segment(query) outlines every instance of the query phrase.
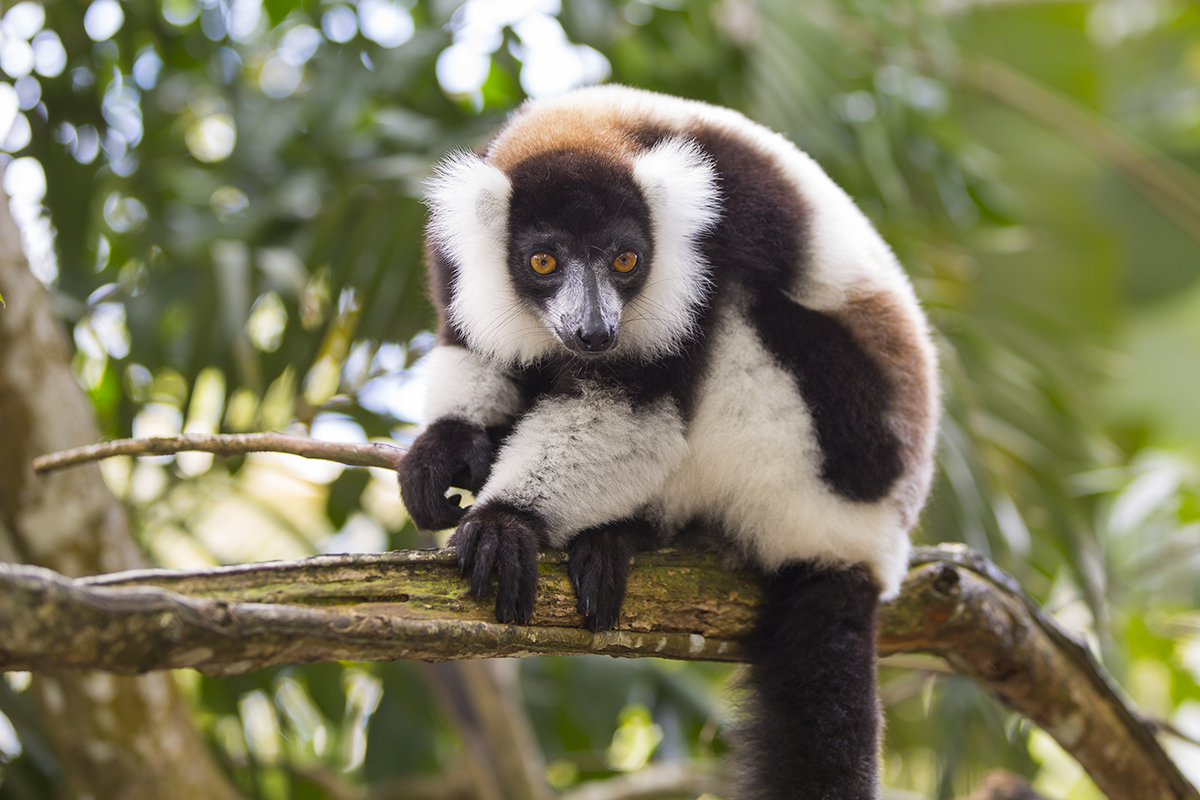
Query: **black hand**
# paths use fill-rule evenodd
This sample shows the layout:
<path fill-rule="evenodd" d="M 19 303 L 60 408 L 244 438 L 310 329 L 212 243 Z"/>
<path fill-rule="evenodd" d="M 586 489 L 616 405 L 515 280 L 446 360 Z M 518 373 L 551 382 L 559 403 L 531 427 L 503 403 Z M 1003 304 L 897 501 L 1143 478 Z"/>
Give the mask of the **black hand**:
<path fill-rule="evenodd" d="M 496 615 L 499 622 L 525 624 L 531 621 L 538 583 L 538 552 L 546 539 L 546 526 L 540 515 L 499 502 L 473 506 L 448 542 L 457 549 L 459 565 L 463 574 L 470 576 L 471 593 L 480 600 L 491 593 L 493 572 L 498 580 Z"/>
<path fill-rule="evenodd" d="M 614 629 L 617 625 L 626 590 L 632 556 L 637 550 L 654 548 L 658 534 L 652 526 L 643 520 L 622 520 L 611 524 L 583 531 L 572 540 L 569 547 L 568 574 L 578 598 L 578 612 L 584 616 L 585 627 L 595 632 Z"/>
<path fill-rule="evenodd" d="M 439 530 L 455 526 L 467 512 L 459 506 L 459 496 L 447 498 L 446 493 L 452 486 L 466 484 L 473 488 L 481 487 L 489 472 L 494 450 L 486 429 L 458 418 L 444 418 L 430 425 L 412 444 L 398 468 L 402 497 L 407 511 L 418 527 L 424 530 Z"/>

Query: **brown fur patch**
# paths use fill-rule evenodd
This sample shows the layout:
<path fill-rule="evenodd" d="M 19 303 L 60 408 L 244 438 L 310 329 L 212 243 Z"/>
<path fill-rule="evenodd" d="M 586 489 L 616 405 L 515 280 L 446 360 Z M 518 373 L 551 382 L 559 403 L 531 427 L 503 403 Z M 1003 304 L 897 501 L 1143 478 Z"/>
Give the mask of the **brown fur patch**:
<path fill-rule="evenodd" d="M 929 347 L 925 346 L 921 332 L 924 324 L 916 314 L 896 299 L 883 292 L 850 297 L 843 308 L 832 314 L 849 329 L 854 338 L 883 371 L 894 392 L 888 418 L 901 444 L 903 462 L 909 465 L 922 464 L 931 457 L 938 405 L 934 362 Z"/>
<path fill-rule="evenodd" d="M 537 107 L 521 113 L 514 117 L 488 146 L 485 157 L 502 170 L 509 172 L 518 164 L 550 151 L 587 149 L 621 156 L 633 154 L 633 142 L 627 130 L 611 119 L 604 118 L 590 109 L 580 108 L 578 113 L 562 113 L 558 110 Z"/>
<path fill-rule="evenodd" d="M 584 149 L 607 153 L 618 158 L 628 158 L 646 149 L 663 136 L 685 132 L 686 127 L 696 122 L 695 113 L 689 108 L 684 114 L 666 112 L 643 98 L 641 103 L 628 103 L 628 95 L 615 95 L 604 92 L 584 92 L 577 96 L 565 96 L 523 105 L 488 144 L 483 153 L 484 157 L 506 172 L 517 164 L 550 151 Z M 662 98 L 668 105 L 679 102 L 672 98 Z"/>

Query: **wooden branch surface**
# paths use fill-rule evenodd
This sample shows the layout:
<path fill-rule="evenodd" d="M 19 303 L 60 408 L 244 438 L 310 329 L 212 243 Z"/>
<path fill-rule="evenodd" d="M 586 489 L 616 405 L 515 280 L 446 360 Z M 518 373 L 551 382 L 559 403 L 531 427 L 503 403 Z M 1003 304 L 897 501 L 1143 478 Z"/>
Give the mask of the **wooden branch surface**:
<path fill-rule="evenodd" d="M 215 676 L 236 675 L 270 665 L 335 660 L 449 659 L 581 653 L 733 661 L 743 659 L 740 641 L 750 626 L 761 594 L 753 574 L 725 571 L 716 556 L 688 551 L 665 551 L 637 556 L 619 630 L 595 635 L 582 628 L 561 554 L 543 555 L 537 609 L 529 627 L 495 623 L 490 602 L 471 599 L 450 551 L 427 551 L 313 558 L 190 571 L 145 570 L 74 580 L 34 567 L 0 564 L 0 669 L 100 669 L 125 673 L 189 666 Z M 880 653 L 930 652 L 977 680 L 1049 733 L 1077 759 L 1110 798 L 1200 798 L 1161 749 L 1147 724 L 1130 709 L 1085 648 L 1035 607 L 1010 577 L 964 547 L 949 545 L 917 549 L 901 595 L 881 613 Z"/>
<path fill-rule="evenodd" d="M 304 436 L 270 432 L 242 434 L 182 434 L 175 436 L 115 440 L 48 454 L 34 459 L 32 465 L 35 472 L 42 474 L 119 455 L 148 456 L 169 455 L 184 451 L 201 451 L 227 458 L 254 452 L 279 452 L 313 459 L 332 460 L 349 466 L 397 468 L 405 449 L 384 443 L 350 443 L 321 441 Z"/>
<path fill-rule="evenodd" d="M 0 563 L 0 626 L 11 632 L 0 641 L 0 669 L 98 668 L 121 673 L 190 666 L 215 676 L 230 676 L 277 664 L 335 660 L 440 660 L 545 654 L 655 655 L 680 659 L 737 660 L 741 647 L 727 637 L 747 629 L 759 595 L 750 575 L 722 571 L 717 556 L 665 552 L 647 555 L 631 580 L 621 630 L 595 635 L 582 628 L 561 554 L 542 555 L 538 606 L 531 627 L 497 624 L 490 603 L 473 600 L 459 575 L 453 551 L 420 551 L 348 556 L 325 556 L 291 562 L 269 562 L 195 571 L 139 570 L 72 581 L 49 571 Z M 674 608 L 662 609 L 662 597 L 674 598 Z"/>

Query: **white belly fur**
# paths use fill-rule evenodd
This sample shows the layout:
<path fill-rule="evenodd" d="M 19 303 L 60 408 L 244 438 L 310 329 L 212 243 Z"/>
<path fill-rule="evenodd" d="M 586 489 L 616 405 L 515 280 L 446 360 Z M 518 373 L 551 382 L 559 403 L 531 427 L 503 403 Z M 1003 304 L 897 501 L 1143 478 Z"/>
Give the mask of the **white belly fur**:
<path fill-rule="evenodd" d="M 895 594 L 906 571 L 909 543 L 895 491 L 878 502 L 853 502 L 834 493 L 820 478 L 821 455 L 809 410 L 797 390 L 793 376 L 779 366 L 735 308 L 727 308 L 712 335 L 707 373 L 698 395 L 700 401 L 687 434 L 688 453 L 679 469 L 667 480 L 660 507 L 665 523 L 678 527 L 697 517 L 720 520 L 739 550 L 749 555 L 760 567 L 770 570 L 796 560 L 814 560 L 832 565 L 867 564 L 880 583 L 885 599 Z"/>

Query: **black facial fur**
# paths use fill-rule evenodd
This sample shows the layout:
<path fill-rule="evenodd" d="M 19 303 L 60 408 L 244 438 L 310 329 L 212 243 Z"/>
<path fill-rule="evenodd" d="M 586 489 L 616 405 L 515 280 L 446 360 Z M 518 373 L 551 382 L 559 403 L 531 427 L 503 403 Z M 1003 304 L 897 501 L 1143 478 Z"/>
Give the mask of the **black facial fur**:
<path fill-rule="evenodd" d="M 594 264 L 602 266 L 624 303 L 640 292 L 652 268 L 653 250 L 648 208 L 628 166 L 594 153 L 562 150 L 519 165 L 509 175 L 513 187 L 510 199 L 508 265 L 518 295 L 534 302 L 546 302 L 559 286 L 569 265 Z M 548 275 L 539 275 L 530 268 L 530 256 L 543 251 L 557 258 L 561 268 Z M 612 260 L 627 249 L 638 255 L 638 266 L 625 275 L 611 269 Z"/>

